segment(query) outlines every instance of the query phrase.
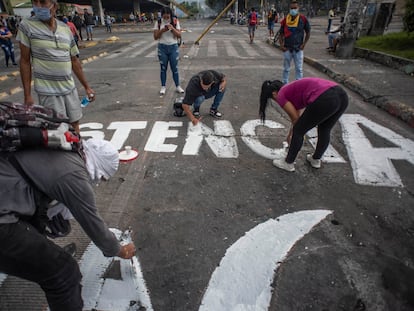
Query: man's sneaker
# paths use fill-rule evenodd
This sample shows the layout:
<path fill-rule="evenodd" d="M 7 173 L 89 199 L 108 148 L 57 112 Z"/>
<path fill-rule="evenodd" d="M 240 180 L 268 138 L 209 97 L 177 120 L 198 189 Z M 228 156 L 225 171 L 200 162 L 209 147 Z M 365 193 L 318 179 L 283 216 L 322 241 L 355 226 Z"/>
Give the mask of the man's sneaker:
<path fill-rule="evenodd" d="M 210 109 L 210 115 L 217 118 L 221 118 L 222 116 L 222 112 L 221 114 L 218 110 Z"/>
<path fill-rule="evenodd" d="M 198 119 L 199 117 L 200 119 L 200 112 L 198 111 L 193 111 L 193 116 Z"/>
<path fill-rule="evenodd" d="M 306 157 L 306 159 L 310 164 L 313 168 L 317 168 L 317 169 L 321 167 L 321 160 L 319 159 L 314 159 L 311 154 L 307 154 Z"/>
<path fill-rule="evenodd" d="M 287 171 L 291 172 L 295 171 L 295 168 L 294 163 L 287 163 L 284 158 L 278 158 L 273 160 L 273 164 L 274 166 Z"/>
<path fill-rule="evenodd" d="M 166 87 L 164 86 L 162 86 L 160 90 L 160 95 L 165 95 L 166 91 Z"/>
<path fill-rule="evenodd" d="M 181 86 L 177 86 L 176 89 L 177 93 L 180 93 L 181 94 L 185 92 L 183 88 Z"/>

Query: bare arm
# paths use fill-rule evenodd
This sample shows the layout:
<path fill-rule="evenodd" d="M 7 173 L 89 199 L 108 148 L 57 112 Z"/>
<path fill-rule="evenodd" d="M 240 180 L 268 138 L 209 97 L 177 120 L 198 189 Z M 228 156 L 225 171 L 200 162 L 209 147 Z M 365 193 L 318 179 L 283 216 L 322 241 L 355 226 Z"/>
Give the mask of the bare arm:
<path fill-rule="evenodd" d="M 31 52 L 30 48 L 21 43 L 19 44 L 20 48 L 20 74 L 23 87 L 24 95 L 24 103 L 27 105 L 33 105 L 34 101 L 31 94 L 32 71 L 31 64 Z"/>
<path fill-rule="evenodd" d="M 95 93 L 93 89 L 91 89 L 87 81 L 83 72 L 82 66 L 77 56 L 72 56 L 71 59 L 72 65 L 72 69 L 79 81 L 83 86 L 87 95 L 88 95 L 90 101 L 94 101 L 95 97 Z"/>
<path fill-rule="evenodd" d="M 288 143 L 290 144 L 291 139 L 292 135 L 293 127 L 299 118 L 301 114 L 304 111 L 300 111 L 296 110 L 296 109 L 291 102 L 287 102 L 283 107 L 283 109 L 289 116 L 291 120 L 292 125 L 291 125 L 287 139 Z"/>
<path fill-rule="evenodd" d="M 190 105 L 184 104 L 182 104 L 182 107 L 184 111 L 192 123 L 193 125 L 197 125 L 199 121 L 200 120 L 196 118 L 193 114 L 190 108 Z"/>

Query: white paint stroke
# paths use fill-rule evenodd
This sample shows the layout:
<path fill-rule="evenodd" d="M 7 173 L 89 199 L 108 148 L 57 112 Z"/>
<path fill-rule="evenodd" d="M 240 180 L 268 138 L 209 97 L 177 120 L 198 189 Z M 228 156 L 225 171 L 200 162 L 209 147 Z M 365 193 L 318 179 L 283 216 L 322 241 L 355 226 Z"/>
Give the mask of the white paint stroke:
<path fill-rule="evenodd" d="M 414 165 L 414 142 L 398 134 L 393 131 L 378 124 L 358 114 L 345 114 L 340 119 L 343 129 L 342 134 L 348 153 L 356 183 L 366 185 L 396 187 L 403 187 L 402 181 L 391 160 L 405 160 Z M 361 125 L 369 129 L 377 135 L 394 144 L 397 147 L 387 147 L 377 148 L 373 146 L 362 130 Z"/>
<path fill-rule="evenodd" d="M 321 160 L 326 163 L 346 163 L 345 159 L 341 156 L 331 144 L 329 144 L 329 145 L 323 156 Z M 308 141 L 310 142 L 314 149 L 316 149 L 317 139 L 317 129 L 313 128 L 307 132 L 306 136 L 308 137 Z"/>
<path fill-rule="evenodd" d="M 229 247 L 219 265 L 214 272 L 202 301 L 199 311 L 263 311 L 268 310 L 271 301 L 272 289 L 271 285 L 273 281 L 275 271 L 293 246 L 299 240 L 328 215 L 332 212 L 328 210 L 308 210 L 286 214 L 276 219 L 271 219 L 255 227 Z"/>
<path fill-rule="evenodd" d="M 168 144 L 164 143 L 167 138 L 178 138 L 178 130 L 171 130 L 170 127 L 182 127 L 183 122 L 179 121 L 178 122 L 172 121 L 168 122 L 160 121 L 155 121 L 153 128 L 145 146 L 145 151 L 158 152 L 174 152 L 178 146 L 174 144 Z"/>
<path fill-rule="evenodd" d="M 80 265 L 80 269 L 83 276 L 82 283 L 82 295 L 84 302 L 84 309 L 88 310 L 93 309 L 97 309 L 103 311 L 125 311 L 130 310 L 130 301 L 139 301 L 142 307 L 146 308 L 145 310 L 149 311 L 153 310 L 148 292 L 138 259 L 134 256 L 132 260 L 125 260 L 117 257 L 113 258 L 105 257 L 99 249 L 92 243 L 90 243 L 81 259 Z M 102 277 L 109 265 L 114 260 L 119 260 L 121 269 L 122 280 L 106 279 Z M 120 230 L 116 229 L 111 229 L 119 239 L 122 234 Z"/>
<path fill-rule="evenodd" d="M 1 273 L 0 274 L 0 286 L 1 288 L 2 284 L 6 279 L 7 278 L 7 274 Z"/>
<path fill-rule="evenodd" d="M 247 146 L 253 151 L 257 154 L 265 158 L 270 159 L 285 157 L 286 155 L 284 148 L 271 148 L 266 146 L 261 143 L 259 137 L 256 133 L 256 128 L 259 126 L 263 126 L 267 127 L 271 129 L 281 129 L 286 128 L 281 124 L 271 120 L 265 120 L 265 123 L 258 119 L 246 121 L 242 126 L 240 130 L 242 139 Z"/>

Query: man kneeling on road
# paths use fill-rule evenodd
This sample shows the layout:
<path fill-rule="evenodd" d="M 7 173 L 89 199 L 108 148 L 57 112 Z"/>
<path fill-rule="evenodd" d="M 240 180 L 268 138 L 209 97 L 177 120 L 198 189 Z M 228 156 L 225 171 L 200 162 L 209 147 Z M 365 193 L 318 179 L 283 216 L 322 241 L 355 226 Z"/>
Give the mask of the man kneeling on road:
<path fill-rule="evenodd" d="M 217 110 L 224 96 L 226 85 L 226 79 L 225 75 L 213 70 L 207 70 L 199 73 L 191 78 L 185 91 L 185 95 L 182 106 L 184 111 L 194 125 L 198 124 L 200 117 L 199 109 L 203 101 L 214 96 L 213 104 L 210 109 L 210 115 L 217 118 L 221 118 L 222 114 Z M 193 111 L 189 108 L 193 104 Z"/>
<path fill-rule="evenodd" d="M 132 258 L 136 250 L 133 243 L 122 245 L 108 228 L 104 221 L 99 215 L 96 207 L 94 191 L 90 180 L 96 183 L 103 179 L 107 179 L 114 175 L 118 167 L 119 157 L 117 150 L 108 141 L 89 139 L 83 143 L 85 160 L 77 152 L 46 149 L 29 149 L 13 152 L 0 152 L 0 189 L 1 194 L 0 213 L 0 272 L 22 278 L 39 284 L 45 293 L 51 311 L 82 311 L 83 305 L 81 294 L 81 273 L 76 260 L 38 230 L 33 221 L 38 208 L 35 202 L 36 193 L 42 193 L 50 199 L 63 203 L 67 207 L 86 233 L 106 257 L 116 256 L 126 259 Z"/>

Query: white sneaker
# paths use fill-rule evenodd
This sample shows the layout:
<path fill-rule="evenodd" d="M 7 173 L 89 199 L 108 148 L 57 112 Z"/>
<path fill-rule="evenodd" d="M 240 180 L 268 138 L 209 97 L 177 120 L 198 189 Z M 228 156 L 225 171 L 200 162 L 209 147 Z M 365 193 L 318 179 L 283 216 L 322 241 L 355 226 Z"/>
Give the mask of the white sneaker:
<path fill-rule="evenodd" d="M 162 86 L 160 90 L 160 95 L 165 95 L 166 91 L 166 87 L 164 86 Z"/>
<path fill-rule="evenodd" d="M 181 86 L 177 86 L 176 89 L 177 93 L 181 93 L 181 94 L 185 92 L 184 90 Z"/>
<path fill-rule="evenodd" d="M 287 171 L 291 172 L 295 171 L 295 168 L 294 163 L 287 163 L 284 158 L 277 158 L 273 160 L 273 164 L 274 166 Z"/>
<path fill-rule="evenodd" d="M 306 159 L 310 164 L 313 168 L 315 168 L 319 169 L 321 166 L 321 160 L 319 159 L 314 159 L 311 154 L 307 154 L 306 157 Z"/>

